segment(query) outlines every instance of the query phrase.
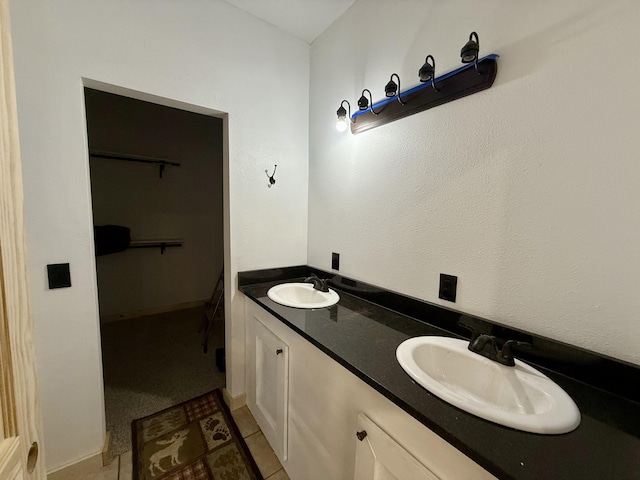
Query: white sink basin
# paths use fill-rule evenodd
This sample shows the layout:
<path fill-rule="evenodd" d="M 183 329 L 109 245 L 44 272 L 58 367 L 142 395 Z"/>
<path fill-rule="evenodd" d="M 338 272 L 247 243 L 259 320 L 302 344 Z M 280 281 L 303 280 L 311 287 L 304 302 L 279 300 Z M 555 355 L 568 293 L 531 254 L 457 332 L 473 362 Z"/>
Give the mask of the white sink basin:
<path fill-rule="evenodd" d="M 468 350 L 468 341 L 445 337 L 426 336 L 408 339 L 397 347 L 396 356 L 403 369 L 419 384 L 443 400 L 465 411 L 498 424 L 533 433 L 550 434 L 562 434 L 574 430 L 580 424 L 580 413 L 575 403 L 557 384 L 536 369 L 516 359 L 514 367 L 505 366 Z"/>
<path fill-rule="evenodd" d="M 338 294 L 333 290 L 329 288 L 329 292 L 322 292 L 313 288 L 312 283 L 283 283 L 275 286 L 269 289 L 267 293 L 268 297 L 275 302 L 289 307 L 313 309 L 327 307 L 336 304 L 340 298 Z"/>

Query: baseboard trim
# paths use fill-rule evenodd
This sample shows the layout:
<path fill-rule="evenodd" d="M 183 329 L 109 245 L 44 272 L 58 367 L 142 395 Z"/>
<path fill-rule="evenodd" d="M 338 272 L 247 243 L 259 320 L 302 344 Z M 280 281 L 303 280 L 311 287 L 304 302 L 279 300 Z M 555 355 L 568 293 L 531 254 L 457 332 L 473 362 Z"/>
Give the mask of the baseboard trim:
<path fill-rule="evenodd" d="M 117 321 L 134 319 L 141 317 L 180 310 L 202 306 L 208 302 L 208 298 L 204 300 L 200 300 L 159 307 L 155 307 L 147 309 L 131 312 L 119 314 L 102 316 L 100 318 L 100 323 L 109 323 Z"/>
<path fill-rule="evenodd" d="M 235 410 L 242 407 L 246 405 L 246 393 L 243 393 L 233 398 L 225 387 L 223 390 L 223 397 L 225 402 L 231 411 Z"/>
<path fill-rule="evenodd" d="M 83 462 L 90 460 L 98 465 L 102 462 L 102 452 L 98 450 L 98 452 L 87 455 L 80 458 L 64 464 L 47 471 L 47 476 L 59 472 L 64 469 L 72 467 L 77 464 Z"/>
<path fill-rule="evenodd" d="M 103 466 L 107 466 L 110 462 L 112 459 L 110 458 L 111 440 L 111 431 L 107 431 L 105 436 L 105 440 L 102 452 L 102 460 Z"/>

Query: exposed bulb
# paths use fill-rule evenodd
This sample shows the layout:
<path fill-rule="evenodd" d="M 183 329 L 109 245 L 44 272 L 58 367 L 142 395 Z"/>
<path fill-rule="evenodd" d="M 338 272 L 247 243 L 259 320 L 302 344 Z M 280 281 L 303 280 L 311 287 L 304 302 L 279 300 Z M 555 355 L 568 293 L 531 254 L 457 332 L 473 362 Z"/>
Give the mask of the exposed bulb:
<path fill-rule="evenodd" d="M 342 117 L 340 118 L 339 118 L 336 124 L 336 128 L 338 132 L 344 132 L 347 128 L 346 118 Z"/>

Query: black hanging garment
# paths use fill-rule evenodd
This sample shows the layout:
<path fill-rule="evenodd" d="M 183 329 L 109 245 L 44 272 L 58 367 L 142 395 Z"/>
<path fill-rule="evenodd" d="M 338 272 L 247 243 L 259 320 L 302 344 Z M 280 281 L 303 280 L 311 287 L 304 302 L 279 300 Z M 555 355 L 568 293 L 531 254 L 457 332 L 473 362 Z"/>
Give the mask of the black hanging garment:
<path fill-rule="evenodd" d="M 115 225 L 105 225 L 103 226 L 94 226 L 95 254 L 98 256 L 120 252 L 128 249 L 131 240 L 130 235 L 130 229 L 127 227 Z"/>

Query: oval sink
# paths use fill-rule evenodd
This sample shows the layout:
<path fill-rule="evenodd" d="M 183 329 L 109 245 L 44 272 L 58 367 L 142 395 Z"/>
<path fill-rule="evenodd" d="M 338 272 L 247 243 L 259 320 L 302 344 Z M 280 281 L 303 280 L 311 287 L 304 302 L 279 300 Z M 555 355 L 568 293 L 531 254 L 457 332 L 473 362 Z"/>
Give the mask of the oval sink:
<path fill-rule="evenodd" d="M 338 294 L 333 290 L 329 288 L 329 292 L 322 292 L 313 288 L 313 285 L 309 283 L 283 283 L 275 286 L 269 289 L 267 293 L 268 297 L 275 302 L 289 307 L 313 309 L 327 307 L 336 304 L 340 298 Z"/>
<path fill-rule="evenodd" d="M 505 366 L 468 350 L 468 341 L 445 337 L 426 336 L 408 339 L 397 347 L 396 357 L 403 369 L 419 384 L 443 400 L 469 413 L 493 422 L 527 432 L 546 434 L 562 434 L 574 430 L 580 424 L 580 413 L 575 403 L 556 383 L 534 368 L 516 359 L 514 367 Z"/>

